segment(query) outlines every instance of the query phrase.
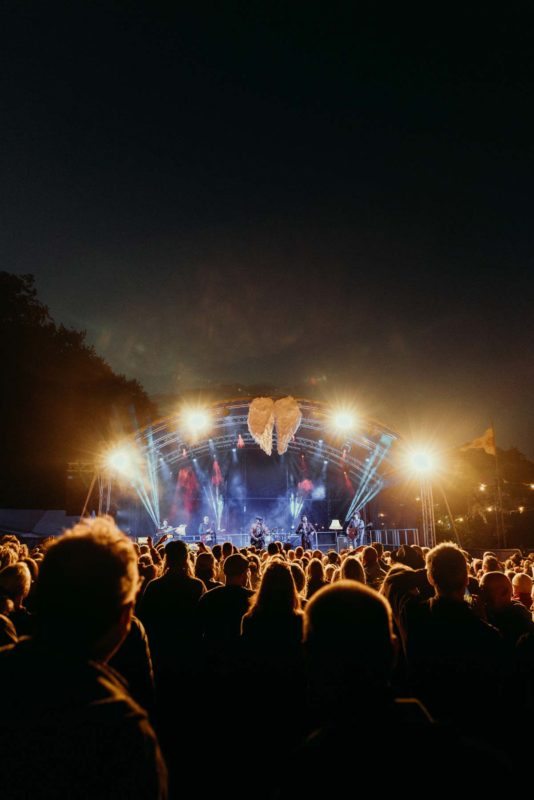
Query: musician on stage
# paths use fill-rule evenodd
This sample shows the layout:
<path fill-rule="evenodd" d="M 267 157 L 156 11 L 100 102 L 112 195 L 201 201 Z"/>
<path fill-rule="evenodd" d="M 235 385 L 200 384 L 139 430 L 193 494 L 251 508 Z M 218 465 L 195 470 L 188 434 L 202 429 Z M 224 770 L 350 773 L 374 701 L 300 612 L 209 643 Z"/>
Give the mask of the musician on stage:
<path fill-rule="evenodd" d="M 250 544 L 258 549 L 263 549 L 265 546 L 265 538 L 269 531 L 267 527 L 263 523 L 263 518 L 257 516 L 255 523 L 252 525 L 250 535 Z"/>
<path fill-rule="evenodd" d="M 359 511 L 355 511 L 349 522 L 347 529 L 347 536 L 351 541 L 352 549 L 354 549 L 365 544 L 365 523 L 361 516 Z"/>
<path fill-rule="evenodd" d="M 209 544 L 210 547 L 217 543 L 216 527 L 210 520 L 209 516 L 205 515 L 202 522 L 200 524 L 198 529 L 198 533 L 202 542 L 205 544 Z"/>
<path fill-rule="evenodd" d="M 316 529 L 312 523 L 308 521 L 306 514 L 301 517 L 301 521 L 297 528 L 295 532 L 296 534 L 301 536 L 301 545 L 305 550 L 312 549 L 312 534 L 316 533 Z"/>

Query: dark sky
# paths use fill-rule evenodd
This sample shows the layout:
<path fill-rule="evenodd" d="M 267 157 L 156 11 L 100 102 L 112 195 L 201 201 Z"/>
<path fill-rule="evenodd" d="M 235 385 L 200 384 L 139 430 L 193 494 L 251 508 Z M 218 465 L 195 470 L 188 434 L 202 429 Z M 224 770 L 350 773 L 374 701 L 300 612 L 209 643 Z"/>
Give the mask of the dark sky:
<path fill-rule="evenodd" d="M 35 273 L 39 292 L 57 321 L 87 329 L 90 340 L 115 369 L 140 380 L 151 393 L 171 392 L 221 382 L 271 382 L 281 386 L 318 382 L 325 398 L 353 394 L 364 411 L 405 433 L 426 430 L 446 445 L 472 439 L 495 420 L 499 445 L 515 445 L 534 456 L 533 381 L 533 124 L 533 18 L 528 4 L 513 4 L 493 18 L 480 4 L 432 7 L 428 17 L 389 16 L 382 4 L 299 3 L 190 3 L 188 12 L 153 3 L 16 3 L 2 4 L 0 155 L 2 197 L 0 249 L 3 270 Z"/>

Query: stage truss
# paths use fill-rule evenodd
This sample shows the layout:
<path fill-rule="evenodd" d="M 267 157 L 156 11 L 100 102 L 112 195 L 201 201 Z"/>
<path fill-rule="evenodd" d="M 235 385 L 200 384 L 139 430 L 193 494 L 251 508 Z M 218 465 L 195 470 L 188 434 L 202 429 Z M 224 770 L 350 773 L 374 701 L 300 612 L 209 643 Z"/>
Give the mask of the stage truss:
<path fill-rule="evenodd" d="M 342 432 L 332 430 L 332 408 L 328 404 L 298 398 L 303 420 L 289 445 L 288 451 L 322 458 L 341 471 L 346 472 L 356 490 L 346 513 L 346 521 L 356 511 L 363 507 L 384 488 L 383 466 L 393 444 L 399 437 L 395 432 L 376 421 L 368 418 L 359 418 L 353 428 Z M 210 418 L 209 428 L 202 437 L 192 435 L 179 414 L 171 415 L 140 431 L 135 438 L 136 448 L 143 460 L 146 474 L 149 478 L 148 486 L 139 480 L 136 487 L 141 498 L 155 522 L 159 524 L 158 475 L 164 464 L 179 469 L 190 465 L 195 461 L 241 447 L 258 449 L 248 430 L 248 414 L 251 398 L 217 403 L 207 408 Z M 276 448 L 276 431 L 273 442 Z"/>

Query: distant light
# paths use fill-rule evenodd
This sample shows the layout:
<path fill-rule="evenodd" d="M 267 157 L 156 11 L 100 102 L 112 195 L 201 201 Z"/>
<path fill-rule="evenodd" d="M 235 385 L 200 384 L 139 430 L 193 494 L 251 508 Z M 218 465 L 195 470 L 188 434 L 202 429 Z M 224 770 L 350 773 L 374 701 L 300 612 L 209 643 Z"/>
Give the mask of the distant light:
<path fill-rule="evenodd" d="M 464 517 L 460 516 L 461 517 L 457 517 L 456 520 L 458 522 L 464 522 Z"/>
<path fill-rule="evenodd" d="M 379 518 L 384 518 L 386 516 L 385 513 L 381 512 L 378 515 Z"/>
<path fill-rule="evenodd" d="M 422 450 L 413 452 L 410 456 L 410 464 L 412 468 L 419 473 L 429 473 L 434 467 L 434 460 L 430 453 Z"/>
<path fill-rule="evenodd" d="M 534 483 L 531 483 L 530 485 L 530 489 L 533 490 L 534 490 Z"/>
<path fill-rule="evenodd" d="M 492 512 L 493 510 L 493 506 L 489 506 L 487 508 L 486 506 L 486 510 L 489 512 Z"/>
<path fill-rule="evenodd" d="M 334 429 L 338 431 L 348 431 L 354 428 L 356 424 L 356 419 L 354 414 L 346 410 L 339 410 L 334 412 L 331 418 L 331 424 Z"/>
<path fill-rule="evenodd" d="M 418 502 L 422 501 L 421 500 L 420 496 L 416 496 L 418 497 L 415 497 L 415 501 Z"/>
<path fill-rule="evenodd" d="M 525 506 L 519 506 L 518 509 L 519 513 L 523 513 L 525 510 Z"/>
<path fill-rule="evenodd" d="M 481 492 L 485 492 L 487 487 L 487 485 L 483 483 L 482 482 L 479 486 L 479 491 Z"/>
<path fill-rule="evenodd" d="M 134 466 L 134 455 L 129 447 L 121 447 L 109 452 L 105 458 L 106 465 L 109 469 L 124 475 L 131 474 Z"/>
<path fill-rule="evenodd" d="M 236 453 L 236 448 L 232 448 L 232 453 Z"/>
<path fill-rule="evenodd" d="M 323 462 L 324 464 L 328 464 L 328 460 L 326 458 Z"/>
<path fill-rule="evenodd" d="M 211 423 L 211 416 L 208 410 L 200 408 L 191 408 L 181 412 L 181 422 L 188 430 L 192 434 L 196 435 L 201 433 L 209 428 Z"/>

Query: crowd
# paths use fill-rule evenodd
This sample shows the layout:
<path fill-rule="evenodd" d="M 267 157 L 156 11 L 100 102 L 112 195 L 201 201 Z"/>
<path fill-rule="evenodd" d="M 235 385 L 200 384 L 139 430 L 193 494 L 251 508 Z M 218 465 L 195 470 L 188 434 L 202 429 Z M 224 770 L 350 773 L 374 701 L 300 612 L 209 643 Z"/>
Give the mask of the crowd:
<path fill-rule="evenodd" d="M 374 791 L 406 781 L 413 790 L 429 782 L 453 792 L 511 787 L 530 752 L 529 719 L 534 707 L 534 628 L 532 606 L 534 557 L 516 554 L 503 563 L 492 551 L 477 560 L 451 542 L 431 549 L 408 545 L 390 553 L 378 543 L 352 551 L 322 553 L 275 542 L 262 552 L 225 543 L 192 551 L 183 541 L 133 543 L 106 517 L 83 521 L 58 539 L 30 549 L 11 534 L 0 538 L 0 648 L 2 797 L 76 797 L 159 798 L 224 793 L 234 797 L 318 797 L 333 791 Z"/>

